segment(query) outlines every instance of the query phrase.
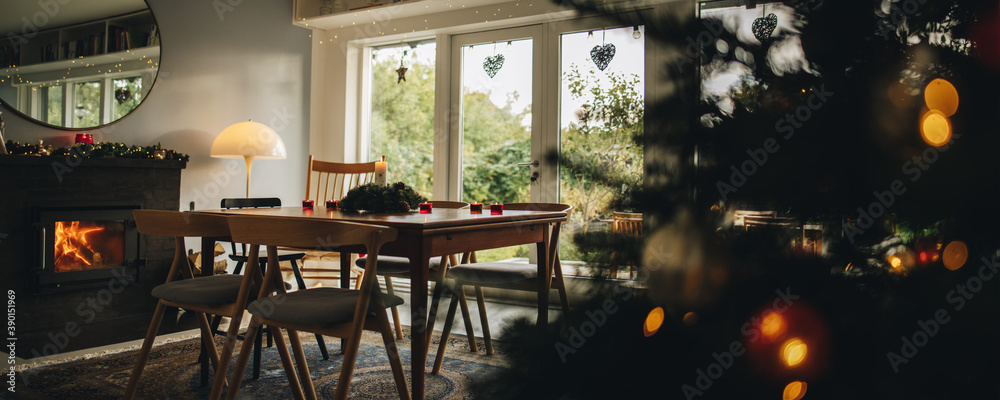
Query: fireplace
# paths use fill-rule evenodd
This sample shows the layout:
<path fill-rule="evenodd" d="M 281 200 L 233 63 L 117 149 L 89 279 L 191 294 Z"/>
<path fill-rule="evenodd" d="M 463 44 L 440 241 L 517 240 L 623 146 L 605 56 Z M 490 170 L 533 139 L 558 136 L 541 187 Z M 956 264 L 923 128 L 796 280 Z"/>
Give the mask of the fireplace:
<path fill-rule="evenodd" d="M 181 171 L 187 164 L 172 160 L 101 158 L 74 160 L 64 156 L 22 156 L 0 155 L 0 225 L 0 281 L 17 296 L 17 352 L 20 357 L 30 358 L 118 343 L 143 338 L 158 300 L 151 295 L 152 289 L 165 281 L 174 253 L 174 238 L 136 233 L 131 214 L 136 209 L 179 210 L 180 206 Z M 198 328 L 195 319 L 171 309 L 160 326 L 160 334 Z M 61 240 L 70 240 L 56 253 L 57 228 L 62 229 L 75 228 L 77 233 L 60 232 Z M 79 249 L 85 242 L 91 249 Z M 66 258 L 57 267 L 58 257 Z"/>
<path fill-rule="evenodd" d="M 104 285 L 111 278 L 123 279 L 128 282 L 136 282 L 139 268 L 144 262 L 139 258 L 138 239 L 132 214 L 133 210 L 141 207 L 137 205 L 109 205 L 85 206 L 72 205 L 56 207 L 38 207 L 36 213 L 36 241 L 35 248 L 38 253 L 35 274 L 35 289 L 39 293 L 80 289 Z"/>

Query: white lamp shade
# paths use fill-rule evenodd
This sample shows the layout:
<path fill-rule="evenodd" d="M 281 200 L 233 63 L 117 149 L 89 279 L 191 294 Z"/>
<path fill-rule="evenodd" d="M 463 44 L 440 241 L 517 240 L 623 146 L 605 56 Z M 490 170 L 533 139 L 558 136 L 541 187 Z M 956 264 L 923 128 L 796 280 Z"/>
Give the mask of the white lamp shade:
<path fill-rule="evenodd" d="M 249 155 L 256 159 L 286 159 L 285 145 L 280 137 L 274 130 L 263 124 L 251 121 L 237 123 L 229 126 L 218 135 L 213 143 L 210 153 L 211 157 L 220 158 L 244 158 Z"/>

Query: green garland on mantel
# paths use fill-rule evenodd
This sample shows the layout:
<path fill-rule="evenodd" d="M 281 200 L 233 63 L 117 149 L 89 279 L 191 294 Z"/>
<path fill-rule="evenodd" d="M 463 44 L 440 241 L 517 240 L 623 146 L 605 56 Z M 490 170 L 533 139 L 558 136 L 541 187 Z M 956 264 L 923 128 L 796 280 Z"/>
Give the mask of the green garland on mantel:
<path fill-rule="evenodd" d="M 113 158 L 136 159 L 160 159 L 181 161 L 185 162 L 189 161 L 189 155 L 162 148 L 159 143 L 155 145 L 141 147 L 137 146 L 128 146 L 123 143 L 101 142 L 92 144 L 78 143 L 68 147 L 60 147 L 56 148 L 50 145 L 38 144 L 23 144 L 9 139 L 5 144 L 8 153 L 12 155 L 35 155 L 64 156 L 77 156 L 83 158 Z"/>
<path fill-rule="evenodd" d="M 391 185 L 385 186 L 372 183 L 361 185 L 350 190 L 339 203 L 340 210 L 351 212 L 387 212 L 394 213 L 407 212 L 418 207 L 420 203 L 427 201 L 427 199 L 402 182 L 397 182 Z"/>

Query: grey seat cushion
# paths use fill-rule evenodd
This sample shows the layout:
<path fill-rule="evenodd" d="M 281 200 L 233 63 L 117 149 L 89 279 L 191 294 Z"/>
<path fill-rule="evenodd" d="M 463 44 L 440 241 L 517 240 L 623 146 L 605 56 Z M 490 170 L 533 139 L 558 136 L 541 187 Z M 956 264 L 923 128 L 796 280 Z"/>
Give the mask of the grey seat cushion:
<path fill-rule="evenodd" d="M 272 296 L 252 302 L 248 308 L 251 314 L 267 319 L 292 323 L 329 324 L 350 321 L 353 317 L 360 291 L 336 288 L 321 287 Z M 382 294 L 386 307 L 391 307 L 403 304 L 403 299 L 397 296 L 391 296 Z M 375 302 L 370 302 L 369 311 L 374 310 Z"/>
<path fill-rule="evenodd" d="M 408 258 L 395 256 L 379 256 L 377 260 L 377 270 L 379 274 L 392 274 L 397 275 L 408 274 L 410 271 L 410 263 Z M 429 264 L 430 269 L 440 269 L 442 257 L 431 257 Z M 356 261 L 356 265 L 361 268 L 364 268 L 367 261 L 367 257 L 359 257 Z"/>
<path fill-rule="evenodd" d="M 448 270 L 448 276 L 453 278 L 471 283 L 512 283 L 537 278 L 537 265 L 531 264 L 504 262 L 486 262 L 482 263 L 463 264 L 453 267 Z"/>
<path fill-rule="evenodd" d="M 214 275 L 212 276 L 178 280 L 156 286 L 151 293 L 154 297 L 165 300 L 184 303 L 213 304 L 222 304 L 234 302 L 237 298 L 243 275 Z M 256 296 L 257 288 L 251 287 L 251 298 Z"/>

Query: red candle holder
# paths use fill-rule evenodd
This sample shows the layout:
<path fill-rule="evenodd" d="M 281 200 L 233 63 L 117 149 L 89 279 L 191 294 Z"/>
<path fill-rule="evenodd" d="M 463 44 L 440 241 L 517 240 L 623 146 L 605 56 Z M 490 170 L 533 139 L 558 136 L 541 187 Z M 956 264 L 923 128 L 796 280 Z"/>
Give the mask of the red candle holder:
<path fill-rule="evenodd" d="M 470 206 L 470 210 L 471 214 L 482 214 L 483 209 L 483 205 L 480 203 L 471 203 Z"/>
<path fill-rule="evenodd" d="M 93 144 L 94 140 L 92 135 L 87 133 L 77 133 L 75 136 L 75 143 Z"/>
<path fill-rule="evenodd" d="M 420 214 L 430 214 L 432 211 L 432 203 L 428 202 L 423 202 L 419 204 L 419 210 Z"/>
<path fill-rule="evenodd" d="M 310 210 L 314 208 L 314 201 L 312 200 L 303 200 L 302 203 L 302 209 L 305 210 Z"/>
<path fill-rule="evenodd" d="M 495 204 L 490 205 L 491 215 L 501 215 L 503 212 L 503 205 L 498 203 L 493 203 Z"/>
<path fill-rule="evenodd" d="M 337 210 L 339 207 L 339 201 L 337 200 L 330 200 L 326 201 L 326 209 L 329 211 Z"/>

